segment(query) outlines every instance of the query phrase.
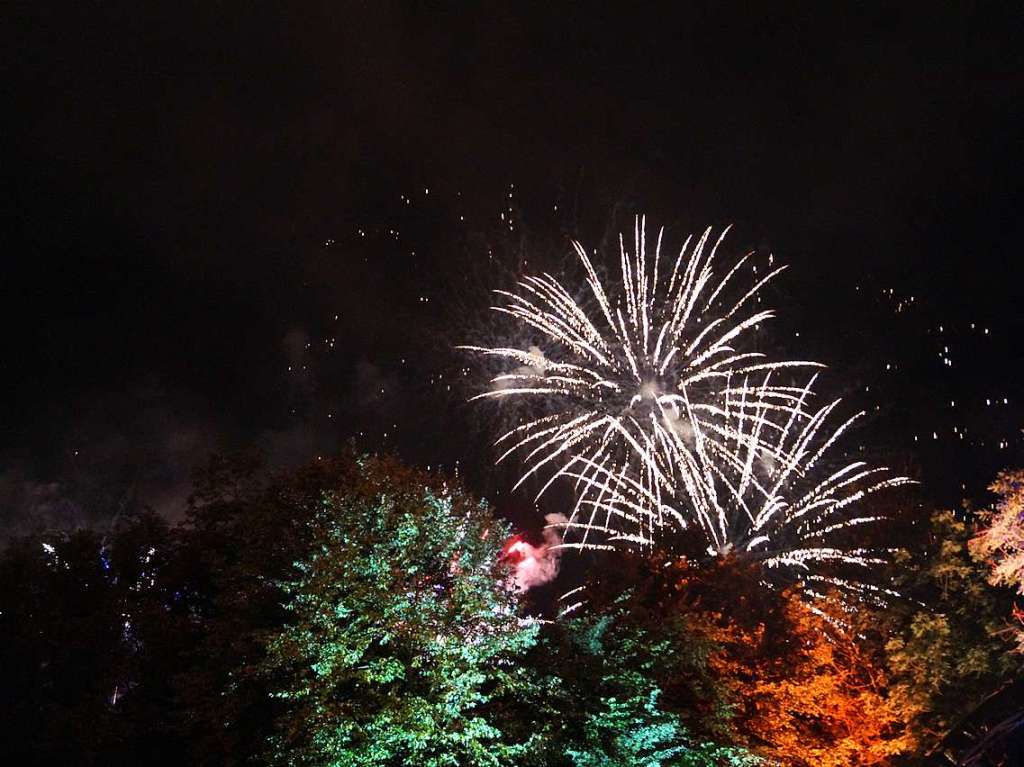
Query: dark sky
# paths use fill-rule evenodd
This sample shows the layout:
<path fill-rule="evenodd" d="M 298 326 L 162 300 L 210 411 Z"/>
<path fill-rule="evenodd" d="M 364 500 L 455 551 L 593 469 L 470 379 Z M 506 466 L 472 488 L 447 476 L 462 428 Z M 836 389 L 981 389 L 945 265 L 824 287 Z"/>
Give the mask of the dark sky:
<path fill-rule="evenodd" d="M 444 350 L 473 329 L 460 326 L 462 293 L 488 289 L 487 251 L 564 248 L 569 235 L 598 244 L 608 228 L 644 211 L 680 242 L 688 231 L 734 223 L 734 248 L 765 247 L 794 267 L 776 295 L 788 351 L 825 360 L 835 371 L 835 389 L 874 415 L 863 435 L 922 479 L 930 497 L 945 504 L 978 490 L 998 468 L 1024 460 L 1022 193 L 1023 13 L 1012 3 L 951 9 L 903 4 L 838 12 L 815 3 L 757 14 L 745 4 L 689 3 L 596 10 L 598 3 L 296 3 L 278 11 L 208 1 L 200 3 L 22 3 L 8 13 L 3 78 L 7 87 L 5 274 L 0 286 L 6 341 L 0 437 L 0 519 L 11 529 L 41 521 L 105 519 L 125 497 L 136 497 L 174 515 L 187 488 L 188 472 L 209 451 L 258 443 L 282 465 L 330 451 L 354 433 L 370 448 L 387 446 L 420 463 L 459 464 L 481 477 L 484 453 L 470 426 L 474 417 L 435 376 L 453 365 Z M 520 229 L 508 233 L 497 215 L 511 203 Z"/>

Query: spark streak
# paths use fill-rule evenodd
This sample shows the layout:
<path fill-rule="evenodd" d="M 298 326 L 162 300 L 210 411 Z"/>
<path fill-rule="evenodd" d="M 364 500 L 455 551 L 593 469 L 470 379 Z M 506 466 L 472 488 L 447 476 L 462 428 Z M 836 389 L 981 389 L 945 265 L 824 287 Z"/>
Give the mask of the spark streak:
<path fill-rule="evenodd" d="M 522 278 L 518 292 L 496 291 L 506 302 L 493 310 L 509 317 L 534 340 L 529 348 L 465 346 L 461 348 L 496 360 L 504 368 L 476 398 L 521 404 L 530 413 L 497 440 L 502 461 L 517 453 L 526 465 L 516 487 L 535 476 L 547 475 L 537 495 L 542 496 L 560 476 L 574 481 L 576 502 L 562 529 L 578 536 L 561 547 L 612 548 L 623 545 L 652 546 L 658 538 L 701 540 L 710 556 L 737 552 L 756 557 L 769 566 L 807 570 L 814 563 L 872 564 L 877 553 L 828 545 L 835 531 L 875 521 L 873 515 L 850 515 L 847 510 L 868 494 L 909 481 L 857 462 L 818 477 L 816 465 L 857 416 L 830 431 L 824 427 L 839 401 L 812 409 L 814 376 L 802 386 L 792 379 L 822 365 L 806 360 L 772 361 L 756 349 L 755 330 L 775 315 L 771 309 L 757 309 L 764 287 L 787 267 L 775 267 L 748 287 L 737 286 L 752 253 L 741 258 L 720 278 L 713 263 L 728 228 L 712 244 L 710 227 L 695 243 L 689 236 L 669 270 L 662 258 L 663 229 L 650 253 L 644 218 L 636 218 L 631 253 L 620 236 L 619 281 L 607 288 L 581 243 L 572 243 L 586 276 L 584 289 L 574 293 L 549 273 Z"/>

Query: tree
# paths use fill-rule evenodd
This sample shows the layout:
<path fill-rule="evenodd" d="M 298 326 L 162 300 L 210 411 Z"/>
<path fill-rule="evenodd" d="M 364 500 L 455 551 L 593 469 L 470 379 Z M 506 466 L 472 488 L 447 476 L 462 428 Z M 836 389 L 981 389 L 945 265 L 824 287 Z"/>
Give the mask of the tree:
<path fill-rule="evenodd" d="M 806 767 L 848 767 L 889 764 L 892 758 L 910 751 L 915 741 L 905 729 L 900 709 L 888 695 L 889 674 L 864 637 L 865 618 L 834 596 L 807 602 L 796 591 L 777 595 L 784 602 L 787 651 L 781 654 L 764 653 L 767 643 L 738 635 L 744 646 L 743 655 L 751 645 L 762 653 L 748 668 L 737 668 L 738 678 L 749 677 L 737 718 L 738 726 L 758 743 L 757 751 L 782 764 Z"/>
<path fill-rule="evenodd" d="M 324 493 L 347 483 L 354 472 L 354 459 L 347 455 L 278 475 L 269 474 L 257 453 L 212 456 L 194 478 L 186 523 L 180 534 L 179 560 L 182 564 L 181 589 L 195 634 L 176 679 L 181 699 L 182 739 L 190 745 L 190 764 L 231 767 L 250 763 L 271 732 L 274 709 L 265 680 L 238 670 L 251 669 L 264 657 L 259 635 L 283 624 L 285 613 L 275 581 L 287 575 L 294 560 L 309 549 L 310 522 Z"/>
<path fill-rule="evenodd" d="M 1008 594 L 987 585 L 988 567 L 971 554 L 969 543 L 978 531 L 972 515 L 942 511 L 932 514 L 926 544 L 918 550 L 903 552 L 896 557 L 894 587 L 903 595 L 878 614 L 878 633 L 889 638 L 884 645 L 887 664 L 892 674 L 891 695 L 917 739 L 919 752 L 926 754 L 942 750 L 954 754 L 963 747 L 951 741 L 961 739 L 969 742 L 975 735 L 966 732 L 972 717 L 984 704 L 1019 677 L 1022 667 L 1021 658 L 1011 653 L 1012 639 L 1006 630 L 1011 601 Z"/>
<path fill-rule="evenodd" d="M 970 543 L 972 555 L 992 566 L 988 581 L 993 585 L 1014 588 L 1018 594 L 1024 595 L 1024 470 L 1001 472 L 989 489 L 1001 497 L 994 511 L 980 514 L 986 525 Z M 1024 628 L 1019 628 L 1015 631 L 1019 650 L 1024 652 Z M 1015 607 L 1014 614 L 1024 624 L 1024 612 Z"/>
<path fill-rule="evenodd" d="M 178 588 L 190 619 L 191 638 L 174 680 L 180 697 L 179 725 L 182 740 L 189 745 L 189 764 L 229 767 L 251 763 L 264 749 L 278 707 L 270 695 L 269 679 L 252 672 L 266 658 L 264 636 L 284 626 L 290 614 L 283 608 L 278 582 L 293 575 L 293 563 L 309 554 L 317 527 L 312 523 L 320 512 L 325 494 L 340 493 L 359 484 L 362 469 L 354 452 L 345 451 L 335 458 L 322 460 L 285 472 L 269 472 L 258 454 L 250 452 L 211 457 L 195 477 L 185 526 L 181 527 L 177 560 L 180 573 Z"/>
<path fill-rule="evenodd" d="M 269 751 L 272 762 L 288 765 L 494 765 L 521 763 L 539 740 L 521 706 L 533 689 L 533 678 L 521 660 L 536 641 L 538 625 L 522 616 L 499 555 L 509 530 L 463 492 L 385 459 L 361 459 L 353 482 L 323 499 L 310 523 L 312 532 L 310 552 L 295 563 L 294 575 L 280 584 L 290 622 L 266 638 L 267 655 L 257 671 L 269 681 L 282 705 Z"/>
<path fill-rule="evenodd" d="M 561 642 L 548 641 L 558 678 L 557 695 L 561 697 L 562 724 L 559 737 L 555 738 L 548 764 L 561 764 L 565 758 L 574 767 L 700 767 L 753 765 L 762 763 L 745 749 L 721 743 L 706 735 L 697 735 L 688 728 L 679 712 L 666 709 L 658 679 L 665 669 L 673 669 L 677 684 L 685 666 L 696 676 L 706 675 L 707 645 L 698 635 L 686 632 L 683 625 L 669 617 L 660 630 L 637 623 L 632 592 L 627 592 L 607 607 L 599 607 L 584 616 L 567 622 L 559 631 Z"/>
<path fill-rule="evenodd" d="M 172 728 L 173 691 L 169 683 L 175 669 L 177 627 L 164 574 L 173 553 L 173 537 L 164 520 L 149 511 L 133 511 L 105 534 L 90 530 L 37 534 L 10 542 L 0 561 L 0 665 L 5 671 L 0 697 L 6 731 L 5 753 L 18 764 L 124 765 L 180 763 L 183 752 Z"/>
<path fill-rule="evenodd" d="M 1000 497 L 995 510 L 978 513 L 985 526 L 970 543 L 971 554 L 991 567 L 988 579 L 993 586 L 1013 588 L 1017 594 L 1024 594 L 1024 470 L 1000 472 L 989 489 Z M 1024 709 L 1019 702 L 1024 689 L 1024 683 L 1018 670 L 1017 684 L 1002 688 L 986 702 L 984 716 L 975 717 L 985 720 L 979 727 L 982 731 L 977 743 L 964 755 L 964 764 L 982 764 L 982 759 L 992 764 L 1019 764 L 1024 757 Z M 1010 632 L 1015 638 L 1018 654 L 1024 651 L 1024 612 L 1014 604 L 1013 614 L 1018 623 Z"/>
<path fill-rule="evenodd" d="M 631 584 L 618 621 L 631 627 L 625 634 L 621 628 L 608 656 L 629 658 L 642 646 L 652 662 L 641 667 L 650 688 L 665 691 L 656 699 L 660 709 L 675 714 L 693 742 L 743 745 L 770 764 L 810 767 L 884 764 L 911 747 L 900 712 L 889 697 L 889 679 L 876 641 L 862 642 L 868 620 L 837 599 L 811 600 L 796 588 L 779 592 L 766 587 L 758 564 L 728 558 L 698 566 L 684 559 L 666 560 L 637 557 L 614 568 L 617 583 Z M 595 595 L 599 614 L 605 610 L 606 599 L 598 591 Z"/>

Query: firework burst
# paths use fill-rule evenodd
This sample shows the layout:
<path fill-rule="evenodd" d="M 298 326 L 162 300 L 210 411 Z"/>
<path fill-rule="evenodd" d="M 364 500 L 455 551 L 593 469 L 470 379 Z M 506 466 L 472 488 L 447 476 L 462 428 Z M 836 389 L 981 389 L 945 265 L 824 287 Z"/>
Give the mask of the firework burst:
<path fill-rule="evenodd" d="M 840 401 L 812 408 L 814 376 L 802 386 L 787 379 L 819 364 L 801 360 L 770 361 L 754 348 L 753 331 L 775 313 L 759 308 L 762 288 L 786 268 L 775 267 L 746 287 L 737 287 L 752 254 L 742 257 L 722 275 L 715 275 L 715 255 L 728 229 L 709 248 L 710 228 L 695 242 L 689 237 L 670 267 L 662 258 L 662 230 L 652 251 L 648 246 L 644 218 L 636 219 L 632 253 L 620 236 L 620 279 L 608 288 L 579 242 L 572 243 L 586 276 L 586 288 L 577 295 L 548 273 L 522 279 L 519 292 L 497 291 L 508 303 L 493 308 L 532 334 L 528 349 L 472 346 L 460 347 L 498 361 L 503 368 L 476 399 L 505 400 L 529 414 L 498 438 L 501 461 L 518 452 L 526 465 L 517 487 L 534 475 L 546 474 L 538 498 L 561 476 L 573 480 L 577 496 L 571 515 L 558 526 L 574 537 L 561 546 L 599 549 L 630 545 L 651 546 L 660 541 L 708 556 L 734 555 L 757 559 L 768 567 L 800 570 L 810 582 L 824 565 L 873 565 L 885 552 L 839 545 L 840 531 L 877 521 L 878 517 L 857 512 L 857 504 L 875 491 L 910 482 L 858 461 L 836 467 L 826 454 L 860 414 L 831 429 L 827 424 Z M 829 578 L 830 583 L 856 590 L 857 582 Z"/>
<path fill-rule="evenodd" d="M 686 528 L 689 520 L 675 506 L 661 502 L 664 493 L 703 505 L 706 489 L 698 477 L 704 451 L 725 453 L 752 440 L 759 451 L 781 462 L 773 432 L 780 430 L 777 421 L 801 415 L 800 388 L 772 383 L 772 376 L 782 371 L 816 366 L 808 361 L 769 361 L 753 347 L 753 331 L 775 314 L 769 309 L 758 310 L 761 289 L 786 268 L 776 267 L 744 290 L 735 288 L 751 253 L 738 260 L 723 276 L 714 272 L 715 255 L 728 230 L 724 230 L 709 249 L 710 228 L 695 242 L 688 238 L 671 265 L 662 260 L 662 229 L 653 250 L 648 247 L 644 218 L 637 218 L 631 253 L 620 236 L 620 279 L 614 289 L 606 288 L 582 245 L 572 243 L 586 276 L 586 288 L 579 299 L 549 273 L 523 278 L 519 292 L 497 291 L 508 303 L 494 308 L 534 335 L 535 342 L 527 348 L 460 347 L 499 360 L 506 368 L 491 380 L 489 390 L 474 397 L 533 404 L 531 415 L 502 435 L 496 443 L 504 449 L 499 462 L 519 452 L 527 465 L 516 487 L 541 472 L 548 474 L 538 497 L 560 476 L 574 476 L 580 497 L 571 523 L 582 527 L 585 546 L 596 531 L 619 541 L 650 542 L 653 532 L 669 524 Z M 607 475 L 630 477 L 640 489 L 634 529 L 612 528 L 598 520 Z M 753 423 L 753 431 L 738 431 L 731 419 L 738 414 L 741 425 Z M 581 522 L 577 515 L 589 507 L 589 518 Z"/>
<path fill-rule="evenodd" d="M 816 587 L 835 588 L 869 598 L 891 596 L 895 592 L 863 582 L 857 576 L 837 577 L 835 573 L 851 566 L 862 571 L 885 561 L 891 550 L 848 545 L 843 532 L 882 521 L 885 517 L 861 510 L 864 500 L 880 490 L 913 483 L 906 477 L 893 475 L 887 467 L 873 467 L 862 461 L 834 463 L 828 455 L 847 429 L 864 414 L 860 412 L 831 428 L 828 421 L 841 402 L 837 399 L 814 411 L 803 409 L 812 396 L 813 377 L 799 394 L 799 402 L 782 425 L 774 424 L 774 444 L 767 446 L 759 432 L 772 416 L 765 412 L 751 418 L 743 408 L 727 409 L 724 418 L 732 436 L 723 442 L 695 436 L 693 479 L 699 490 L 681 497 L 667 484 L 655 489 L 629 475 L 595 463 L 582 462 L 589 471 L 570 469 L 565 472 L 587 486 L 577 502 L 577 514 L 561 526 L 567 530 L 584 530 L 584 541 L 564 543 L 563 547 L 586 548 L 587 522 L 580 521 L 578 511 L 588 509 L 600 520 L 599 531 L 605 534 L 608 548 L 623 540 L 656 543 L 645 531 L 652 529 L 662 534 L 662 543 L 671 551 L 685 538 L 686 550 L 709 556 L 729 556 L 761 562 L 767 569 L 797 572 L 811 594 L 817 594 Z M 683 520 L 676 530 L 655 523 L 655 518 Z M 641 531 L 633 534 L 619 532 L 631 528 Z M 675 534 L 685 528 L 685 537 Z"/>

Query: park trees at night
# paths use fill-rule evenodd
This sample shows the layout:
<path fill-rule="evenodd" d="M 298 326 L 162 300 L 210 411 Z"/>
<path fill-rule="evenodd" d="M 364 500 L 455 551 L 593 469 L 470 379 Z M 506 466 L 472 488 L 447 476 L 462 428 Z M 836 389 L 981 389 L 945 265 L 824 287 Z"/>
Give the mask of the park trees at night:
<path fill-rule="evenodd" d="M 732 750 L 710 749 L 707 764 L 720 764 L 726 753 L 738 764 L 754 755 L 765 763 L 803 767 L 889 764 L 914 746 L 900 712 L 889 698 L 890 673 L 884 664 L 877 641 L 862 641 L 862 631 L 871 619 L 851 612 L 839 598 L 812 599 L 797 589 L 765 590 L 758 568 L 747 561 L 723 560 L 710 567 L 697 567 L 685 561 L 629 556 L 616 566 L 618 584 L 628 582 L 631 588 L 619 597 L 608 595 L 608 588 L 594 588 L 592 611 L 601 617 L 613 614 L 628 627 L 629 646 L 652 660 L 644 669 L 648 682 L 664 692 L 659 704 L 686 727 L 688 736 L 696 742 L 729 744 Z"/>
<path fill-rule="evenodd" d="M 175 560 L 172 532 L 163 518 L 142 510 L 126 512 L 106 534 L 89 529 L 39 533 L 9 541 L 0 561 L 0 668 L 4 668 L 0 692 L 0 709 L 6 733 L 2 750 L 12 763 L 102 765 L 163 764 L 164 755 L 176 753 L 172 674 L 180 665 L 180 639 L 188 635 L 171 583 Z"/>
<path fill-rule="evenodd" d="M 907 523 L 903 548 L 883 576 L 900 595 L 860 601 L 767 584 L 757 563 L 730 556 L 700 563 L 654 551 L 606 552 L 581 572 L 580 609 L 548 621 L 528 615 L 553 615 L 545 595 L 514 591 L 510 560 L 501 557 L 511 531 L 488 508 L 442 476 L 413 470 L 393 459 L 348 454 L 295 470 L 271 474 L 249 457 L 214 460 L 197 476 L 187 520 L 176 529 L 148 512 L 127 515 L 109 532 L 48 533 L 10 541 L 0 562 L 6 721 L 23 735 L 10 741 L 23 763 L 156 764 L 244 765 L 272 760 L 286 765 L 543 765 L 547 767 L 713 767 L 761 762 L 789 767 L 936 765 L 984 751 L 995 766 L 1013 764 L 1013 738 L 1019 738 L 1020 630 L 1013 609 L 1020 511 L 1020 473 L 1004 473 L 993 487 L 1000 499 L 993 512 L 937 512 Z"/>
<path fill-rule="evenodd" d="M 974 514 L 937 511 L 930 515 L 923 542 L 913 550 L 901 552 L 893 563 L 893 585 L 902 595 L 877 614 L 877 636 L 884 649 L 884 663 L 892 671 L 891 695 L 916 742 L 916 750 L 925 753 L 957 752 L 964 743 L 970 743 L 983 735 L 986 724 L 985 708 L 1016 683 L 1024 667 L 1021 656 L 1014 653 L 1009 614 L 1012 601 L 1007 590 L 988 585 L 989 565 L 973 551 L 972 540 L 980 530 Z"/>
<path fill-rule="evenodd" d="M 758 764 L 747 749 L 728 745 L 727 715 L 708 658 L 713 643 L 672 618 L 670 631 L 653 631 L 633 616 L 629 597 L 573 621 L 545 624 L 522 616 L 522 595 L 515 592 L 501 552 L 510 530 L 464 492 L 388 461 L 363 459 L 358 477 L 323 499 L 312 519 L 308 553 L 280 585 L 288 617 L 284 628 L 267 634 L 265 659 L 245 675 L 258 677 L 280 706 L 270 750 L 273 762 L 289 765 L 470 765 L 531 764 L 572 767 L 706 766 Z M 692 730 L 678 712 L 662 706 L 659 668 L 673 668 L 674 696 L 683 685 L 700 692 L 702 707 Z"/>
<path fill-rule="evenodd" d="M 659 628 L 637 619 L 633 592 L 627 592 L 610 604 L 554 627 L 549 631 L 545 662 L 559 681 L 554 694 L 564 702 L 558 735 L 551 743 L 549 764 L 567 764 L 576 767 L 645 767 L 652 764 L 681 767 L 748 766 L 763 764 L 747 748 L 731 744 L 736 740 L 729 726 L 730 715 L 720 682 L 711 670 L 712 654 L 719 646 L 690 627 L 688 615 L 668 616 Z M 674 685 L 678 704 L 679 687 L 685 687 L 696 705 L 683 712 L 675 708 L 663 685 Z"/>
<path fill-rule="evenodd" d="M 981 531 L 971 542 L 971 554 L 991 565 L 989 580 L 992 585 L 1012 588 L 1019 594 L 1024 595 L 1024 470 L 1001 472 L 989 489 L 999 496 L 999 501 L 994 511 L 981 513 L 985 525 Z M 1018 626 L 1014 632 L 1021 651 L 1024 651 L 1024 628 Z M 1016 606 L 1013 613 L 1024 624 L 1024 613 Z"/>
<path fill-rule="evenodd" d="M 266 658 L 258 672 L 270 678 L 274 696 L 285 702 L 272 743 L 272 761 L 288 765 L 443 765 L 520 763 L 539 735 L 520 706 L 534 691 L 533 679 L 521 660 L 535 643 L 539 625 L 524 617 L 499 557 L 509 531 L 485 508 L 454 488 L 429 488 L 426 476 L 366 458 L 360 478 L 340 492 L 325 497 L 311 522 L 314 532 L 308 555 L 297 561 L 295 575 L 282 584 L 289 616 L 286 627 L 268 638 Z"/>

